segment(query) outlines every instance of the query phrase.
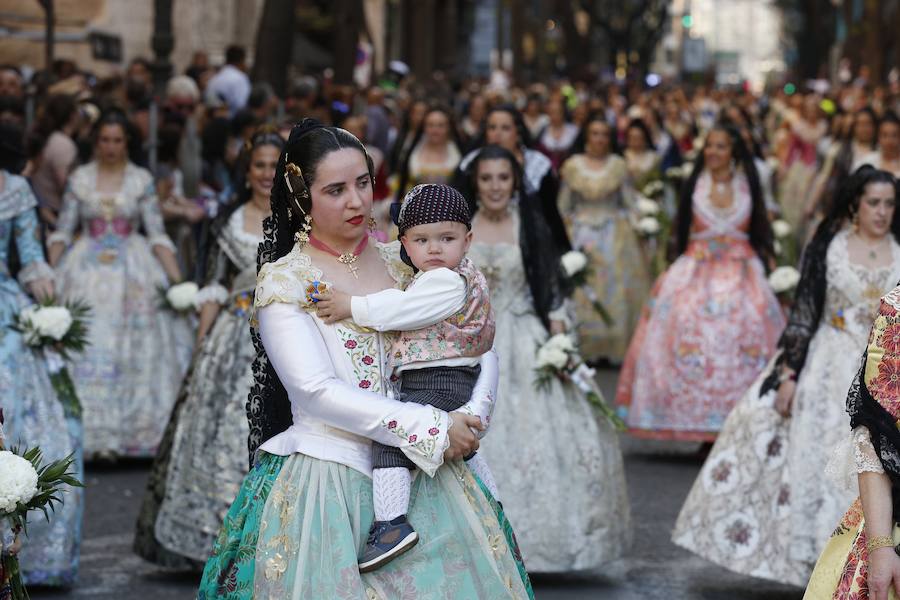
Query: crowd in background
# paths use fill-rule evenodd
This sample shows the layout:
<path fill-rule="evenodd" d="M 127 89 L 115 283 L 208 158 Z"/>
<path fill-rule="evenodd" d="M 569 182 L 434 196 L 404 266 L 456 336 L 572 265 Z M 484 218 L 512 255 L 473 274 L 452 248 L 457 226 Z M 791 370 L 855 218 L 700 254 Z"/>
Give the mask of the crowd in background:
<path fill-rule="evenodd" d="M 875 193 L 900 173 L 900 89 L 863 80 L 830 89 L 774 87 L 761 94 L 742 88 L 664 84 L 657 87 L 561 80 L 525 86 L 499 72 L 451 84 L 441 73 L 419 82 L 402 63 L 393 63 L 377 84 L 365 89 L 334 83 L 327 72 L 298 77 L 280 97 L 268 83 L 250 80 L 243 48 L 230 47 L 218 68 L 202 52 L 154 98 L 150 63 L 135 58 L 120 75 L 99 79 L 66 59 L 28 77 L 17 66 L 0 66 L 0 144 L 5 174 L 25 177 L 37 202 L 34 230 L 44 249 L 26 248 L 10 235 L 3 268 L 12 277 L 45 260 L 57 273 L 20 279 L 32 297 L 58 294 L 88 300 L 94 308 L 91 350 L 75 361 L 74 380 L 84 407 L 86 459 L 111 460 L 128 455 L 156 458 L 138 536 L 138 553 L 162 565 L 196 567 L 209 553 L 215 530 L 244 477 L 246 428 L 242 411 L 254 353 L 246 323 L 255 285 L 255 258 L 277 162 L 293 126 L 307 116 L 348 130 L 363 143 L 374 165 L 374 232 L 382 240 L 394 237 L 390 206 L 418 183 L 444 183 L 456 186 L 498 231 L 511 209 L 533 202 L 536 226 L 503 242 L 522 251 L 506 256 L 490 243 L 473 252 L 494 293 L 532 315 L 536 343 L 555 333 L 573 332 L 588 364 L 622 367 L 616 400 L 631 435 L 716 444 L 679 521 L 675 542 L 740 572 L 802 585 L 848 498 L 815 487 L 824 466 L 823 450 L 810 459 L 816 423 L 800 421 L 813 397 L 829 396 L 832 447 L 849 429 L 841 397 L 851 381 L 822 381 L 823 374 L 852 370 L 879 299 L 900 277 L 893 194 Z M 555 562 L 534 550 L 554 536 L 528 521 L 549 508 L 521 507 L 532 486 L 516 477 L 522 462 L 486 447 L 514 526 L 524 529 L 524 553 L 541 571 L 582 570 L 621 554 L 630 536 L 621 460 L 613 431 L 600 428 L 604 451 L 587 445 L 581 455 L 599 452 L 582 479 L 563 481 L 544 498 L 599 496 L 596 485 L 616 488 L 584 543 L 617 546 Z M 735 459 L 749 465 L 757 455 L 734 459 L 730 449 L 771 451 L 772 440 L 802 448 L 787 470 L 761 471 L 753 481 L 759 504 L 768 506 L 792 484 L 803 488 L 804 502 L 777 516 L 823 513 L 815 525 L 806 526 L 802 556 L 786 548 L 798 536 L 769 534 L 752 522 L 741 530 L 715 528 L 748 507 L 716 505 Z M 529 263 L 537 252 L 555 257 L 583 251 L 592 263 L 585 284 L 573 285 L 565 305 L 544 305 Z M 156 310 L 158 289 L 189 279 L 202 285 L 197 318 Z M 493 213 L 487 204 L 485 162 L 506 162 L 516 181 Z M 235 397 L 227 423 L 201 435 L 183 424 L 225 420 L 218 408 L 228 393 Z M 520 422 L 514 439 L 537 439 L 540 424 L 524 422 L 535 407 L 521 406 Z M 799 268 L 799 282 L 780 289 L 768 275 L 780 267 Z M 192 474 L 188 458 L 214 448 L 217 455 Z M 814 336 L 827 325 L 849 337 L 816 344 Z M 768 424 L 755 440 L 739 437 L 747 422 Z M 199 503 L 196 481 L 207 473 L 212 494 Z M 749 540 L 759 543 L 738 559 L 722 558 Z M 38 582 L 68 581 L 66 566 Z M 512 355 L 521 352 L 511 334 L 503 343 Z M 114 234 L 130 242 L 104 246 L 105 236 Z M 556 397 L 578 396 L 574 388 L 553 389 Z M 767 391 L 765 418 L 753 412 Z M 601 537 L 597 522 L 618 523 Z M 208 518 L 194 539 L 185 531 Z M 501 387 L 516 384 L 501 369 Z M 515 271 L 517 287 L 502 279 Z M 564 427 L 579 428 L 573 416 Z"/>

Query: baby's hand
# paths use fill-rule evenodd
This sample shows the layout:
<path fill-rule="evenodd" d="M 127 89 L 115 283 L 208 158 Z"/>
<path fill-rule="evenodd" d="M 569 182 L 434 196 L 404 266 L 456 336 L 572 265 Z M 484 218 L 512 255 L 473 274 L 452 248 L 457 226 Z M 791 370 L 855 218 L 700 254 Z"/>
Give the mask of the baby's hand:
<path fill-rule="evenodd" d="M 351 296 L 345 293 L 330 289 L 322 292 L 312 294 L 315 304 L 318 316 L 327 324 L 329 324 L 352 317 L 351 304 Z"/>

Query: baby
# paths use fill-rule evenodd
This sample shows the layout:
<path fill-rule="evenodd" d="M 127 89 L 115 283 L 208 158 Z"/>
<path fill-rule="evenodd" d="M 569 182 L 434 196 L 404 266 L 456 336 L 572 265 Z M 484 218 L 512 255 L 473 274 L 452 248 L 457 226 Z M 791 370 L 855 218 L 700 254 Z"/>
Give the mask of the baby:
<path fill-rule="evenodd" d="M 466 256 L 472 238 L 469 206 L 460 193 L 450 186 L 424 183 L 415 187 L 404 198 L 397 223 L 405 261 L 418 271 L 406 290 L 391 289 L 365 296 L 350 297 L 337 291 L 324 292 L 318 299 L 318 307 L 329 313 L 329 321 L 352 316 L 356 324 L 382 331 L 401 331 L 392 344 L 390 358 L 394 373 L 400 376 L 400 397 L 402 401 L 429 405 L 450 412 L 458 409 L 468 401 L 480 372 L 480 356 L 492 348 L 495 329 L 485 278 Z M 386 564 L 415 545 L 419 536 L 407 520 L 413 463 L 397 448 L 375 443 L 374 447 L 373 478 L 375 520 L 359 563 L 360 572 L 372 571 Z M 474 453 L 464 460 L 497 499 L 493 477 L 482 457 Z"/>

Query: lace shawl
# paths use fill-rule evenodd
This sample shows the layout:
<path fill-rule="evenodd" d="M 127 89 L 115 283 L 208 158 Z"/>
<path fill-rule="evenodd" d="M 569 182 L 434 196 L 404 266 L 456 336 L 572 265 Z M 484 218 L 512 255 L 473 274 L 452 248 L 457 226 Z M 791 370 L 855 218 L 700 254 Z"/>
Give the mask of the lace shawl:
<path fill-rule="evenodd" d="M 847 410 L 850 416 L 852 429 L 863 425 L 868 429 L 873 446 L 891 483 L 893 511 L 895 518 L 900 517 L 900 430 L 897 425 L 900 414 L 900 387 L 897 383 L 900 365 L 900 286 L 882 298 L 881 306 L 870 336 L 868 346 L 857 375 L 851 385 L 847 400 Z"/>

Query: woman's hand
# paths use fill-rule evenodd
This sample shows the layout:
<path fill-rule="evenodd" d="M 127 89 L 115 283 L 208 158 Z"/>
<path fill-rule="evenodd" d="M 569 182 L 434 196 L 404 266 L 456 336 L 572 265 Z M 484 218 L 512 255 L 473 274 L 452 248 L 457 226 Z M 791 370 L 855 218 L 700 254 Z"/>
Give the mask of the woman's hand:
<path fill-rule="evenodd" d="M 476 452 L 479 446 L 479 440 L 472 430 L 485 431 L 480 417 L 459 412 L 451 412 L 450 417 L 450 425 L 448 431 L 448 437 L 450 444 L 444 454 L 444 459 L 447 461 L 460 459 Z"/>
<path fill-rule="evenodd" d="M 558 320 L 550 320 L 550 334 L 554 335 L 566 333 L 567 330 L 565 322 Z"/>
<path fill-rule="evenodd" d="M 870 600 L 888 600 L 892 584 L 896 595 L 900 596 L 900 558 L 892 547 L 881 547 L 873 550 L 869 555 L 869 567 L 867 576 Z"/>
<path fill-rule="evenodd" d="M 39 302 L 52 297 L 54 292 L 53 282 L 48 278 L 40 278 L 34 280 L 27 284 L 28 291 L 33 298 Z"/>
<path fill-rule="evenodd" d="M 313 294 L 317 313 L 320 318 L 327 324 L 331 324 L 352 317 L 351 304 L 351 295 L 331 289 L 322 292 Z"/>
<path fill-rule="evenodd" d="M 789 379 L 781 383 L 777 391 L 775 403 L 775 409 L 782 417 L 786 418 L 791 417 L 793 400 L 796 392 L 796 382 Z"/>

